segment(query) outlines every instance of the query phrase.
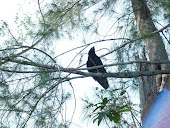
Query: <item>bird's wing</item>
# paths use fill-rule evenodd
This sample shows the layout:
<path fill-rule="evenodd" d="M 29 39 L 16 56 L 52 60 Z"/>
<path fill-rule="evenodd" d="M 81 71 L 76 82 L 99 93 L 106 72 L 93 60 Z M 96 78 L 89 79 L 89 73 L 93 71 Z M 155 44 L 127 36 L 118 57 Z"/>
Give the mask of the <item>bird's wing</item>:
<path fill-rule="evenodd" d="M 96 66 L 103 65 L 103 64 L 101 60 L 97 55 L 92 55 L 94 56 L 90 56 L 88 59 L 87 63 L 87 67 L 91 67 Z M 89 71 L 93 72 L 97 72 L 106 73 L 106 71 L 104 67 L 102 67 L 97 69 L 91 70 Z"/>
<path fill-rule="evenodd" d="M 96 66 L 100 65 L 104 65 L 103 64 L 101 60 L 98 56 L 95 56 L 93 60 L 94 60 Z"/>
<path fill-rule="evenodd" d="M 101 60 L 98 56 L 96 56 L 94 61 L 95 61 L 96 66 L 103 65 L 102 61 Z M 106 73 L 106 71 L 104 67 L 100 67 L 102 68 L 98 68 L 99 72 L 104 73 Z"/>
<path fill-rule="evenodd" d="M 105 78 L 93 77 L 104 89 L 107 89 L 109 86 L 107 79 L 108 78 Z"/>

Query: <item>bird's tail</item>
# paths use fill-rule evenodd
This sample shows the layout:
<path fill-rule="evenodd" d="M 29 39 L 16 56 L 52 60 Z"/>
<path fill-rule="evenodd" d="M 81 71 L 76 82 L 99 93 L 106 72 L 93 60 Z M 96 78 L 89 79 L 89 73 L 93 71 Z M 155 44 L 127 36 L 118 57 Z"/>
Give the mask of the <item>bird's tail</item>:
<path fill-rule="evenodd" d="M 109 86 L 108 82 L 106 78 L 97 78 L 99 77 L 95 78 L 97 77 L 93 78 L 106 90 Z"/>

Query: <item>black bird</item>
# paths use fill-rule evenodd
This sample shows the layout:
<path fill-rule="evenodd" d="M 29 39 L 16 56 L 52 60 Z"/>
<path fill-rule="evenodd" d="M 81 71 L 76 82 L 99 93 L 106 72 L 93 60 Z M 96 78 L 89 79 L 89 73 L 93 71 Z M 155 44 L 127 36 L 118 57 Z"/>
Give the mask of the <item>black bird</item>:
<path fill-rule="evenodd" d="M 102 61 L 101 60 L 95 53 L 95 49 L 96 48 L 92 47 L 89 52 L 88 55 L 87 67 L 91 67 L 96 66 L 103 65 Z M 107 89 L 109 87 L 108 82 L 106 78 L 98 77 L 93 77 L 95 81 L 96 80 L 104 89 Z M 92 69 L 88 70 L 89 72 L 94 73 L 107 73 L 104 67 L 100 67 L 102 68 Z"/>

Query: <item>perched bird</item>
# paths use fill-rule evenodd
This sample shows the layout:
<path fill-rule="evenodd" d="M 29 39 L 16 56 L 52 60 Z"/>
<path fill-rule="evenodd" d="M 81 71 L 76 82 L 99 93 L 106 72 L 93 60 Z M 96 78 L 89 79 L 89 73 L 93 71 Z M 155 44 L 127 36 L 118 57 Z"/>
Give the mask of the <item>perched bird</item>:
<path fill-rule="evenodd" d="M 101 60 L 95 53 L 95 49 L 96 48 L 92 47 L 89 52 L 88 55 L 87 67 L 92 67 L 96 66 L 103 65 L 102 61 Z M 109 87 L 108 82 L 106 78 L 98 77 L 93 77 L 95 81 L 96 80 L 104 89 L 107 89 Z M 88 72 L 95 73 L 107 73 L 104 67 L 100 67 L 102 68 L 93 69 L 89 69 Z"/>

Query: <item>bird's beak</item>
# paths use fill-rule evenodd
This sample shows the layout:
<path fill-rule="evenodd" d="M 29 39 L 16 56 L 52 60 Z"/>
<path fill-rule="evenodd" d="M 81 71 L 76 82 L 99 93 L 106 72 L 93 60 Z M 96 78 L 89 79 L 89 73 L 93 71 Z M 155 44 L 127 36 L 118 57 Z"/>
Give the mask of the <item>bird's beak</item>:
<path fill-rule="evenodd" d="M 93 47 L 90 49 L 93 51 L 95 51 L 95 48 Z"/>

